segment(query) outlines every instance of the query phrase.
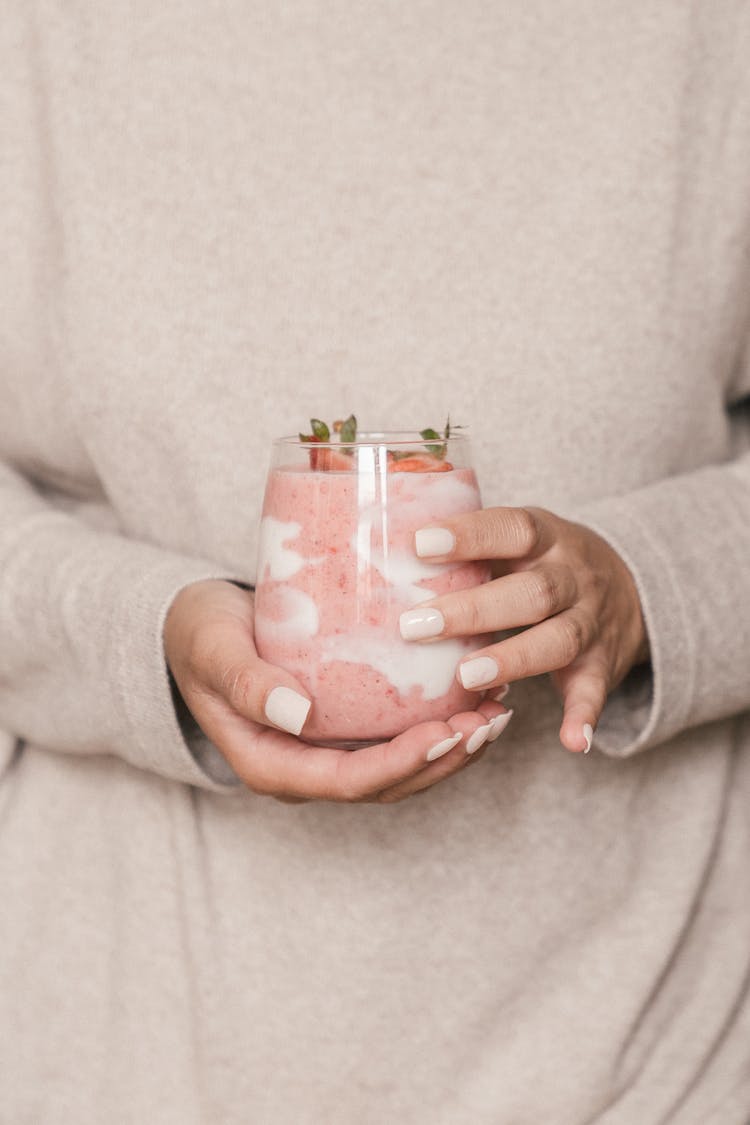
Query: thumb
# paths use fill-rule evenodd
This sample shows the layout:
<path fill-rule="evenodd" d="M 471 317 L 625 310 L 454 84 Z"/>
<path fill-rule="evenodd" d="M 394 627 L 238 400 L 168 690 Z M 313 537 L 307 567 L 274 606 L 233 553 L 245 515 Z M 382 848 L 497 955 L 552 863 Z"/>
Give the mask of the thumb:
<path fill-rule="evenodd" d="M 560 739 L 564 747 L 573 752 L 588 752 L 591 748 L 592 739 L 607 698 L 607 681 L 601 662 L 590 654 L 556 673 L 554 678 L 563 698 L 563 719 L 560 730 Z"/>
<path fill-rule="evenodd" d="M 251 632 L 241 620 L 225 620 L 218 624 L 201 660 L 200 654 L 197 661 L 202 663 L 202 681 L 206 688 L 223 698 L 233 710 L 243 717 L 264 725 L 270 725 L 296 736 L 300 734 L 313 704 L 308 693 L 290 673 L 264 661 L 258 656 Z"/>

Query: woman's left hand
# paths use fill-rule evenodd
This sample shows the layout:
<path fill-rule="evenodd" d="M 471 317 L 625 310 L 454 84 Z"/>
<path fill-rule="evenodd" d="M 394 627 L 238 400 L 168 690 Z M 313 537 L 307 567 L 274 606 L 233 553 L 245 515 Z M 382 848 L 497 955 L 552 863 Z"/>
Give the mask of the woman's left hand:
<path fill-rule="evenodd" d="M 639 597 L 631 574 L 621 557 L 597 533 L 542 509 L 501 507 L 470 513 L 418 531 L 415 544 L 418 556 L 435 563 L 493 559 L 496 577 L 488 583 L 421 603 L 401 616 L 401 633 L 407 641 L 477 635 L 524 627 L 521 632 L 478 650 L 461 662 L 456 675 L 467 689 L 483 692 L 523 678 L 550 672 L 562 696 L 564 713 L 560 733 L 561 743 L 572 752 L 588 750 L 608 692 L 618 685 L 633 666 L 648 659 L 648 642 Z"/>

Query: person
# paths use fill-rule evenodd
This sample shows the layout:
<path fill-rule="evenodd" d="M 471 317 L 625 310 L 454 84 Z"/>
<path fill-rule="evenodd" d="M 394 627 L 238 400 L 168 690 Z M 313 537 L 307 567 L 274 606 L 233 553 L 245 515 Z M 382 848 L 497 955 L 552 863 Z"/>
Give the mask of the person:
<path fill-rule="evenodd" d="M 0 1119 L 22 1125 L 407 1122 L 411 1125 L 746 1125 L 750 1111 L 750 680 L 750 414 L 750 5 L 548 4 L 226 4 L 54 4 L 14 2 L 2 21 L 3 249 L 0 444 L 0 725 L 6 732 L 0 771 L 0 992 L 4 1025 Z M 485 510 L 421 529 L 417 546 L 425 560 L 491 558 L 496 577 L 465 596 L 445 595 L 404 622 L 415 647 L 432 635 L 476 635 L 478 645 L 457 671 L 476 694 L 476 708 L 352 754 L 300 740 L 310 699 L 292 676 L 261 661 L 252 645 L 254 558 L 269 440 L 353 410 L 367 428 L 439 425 L 447 414 L 470 428 Z"/>

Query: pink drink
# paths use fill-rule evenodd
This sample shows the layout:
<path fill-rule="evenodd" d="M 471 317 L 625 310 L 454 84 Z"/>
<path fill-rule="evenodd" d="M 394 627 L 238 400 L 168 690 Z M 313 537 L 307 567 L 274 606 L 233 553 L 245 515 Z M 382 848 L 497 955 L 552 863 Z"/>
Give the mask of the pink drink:
<path fill-rule="evenodd" d="M 413 532 L 448 516 L 477 509 L 482 505 L 475 476 L 470 467 L 441 472 L 388 472 L 385 446 L 357 448 L 352 459 L 352 471 L 313 471 L 308 464 L 281 464 L 269 472 L 261 527 L 256 604 L 256 638 L 259 651 L 266 660 L 290 670 L 307 689 L 314 703 L 302 735 L 309 741 L 350 747 L 387 739 L 423 720 L 442 719 L 476 705 L 476 694 L 466 692 L 454 677 L 459 659 L 482 643 L 478 638 L 416 644 L 402 641 L 397 623 L 401 612 L 439 594 L 479 584 L 489 576 L 486 564 L 434 565 L 416 558 Z"/>

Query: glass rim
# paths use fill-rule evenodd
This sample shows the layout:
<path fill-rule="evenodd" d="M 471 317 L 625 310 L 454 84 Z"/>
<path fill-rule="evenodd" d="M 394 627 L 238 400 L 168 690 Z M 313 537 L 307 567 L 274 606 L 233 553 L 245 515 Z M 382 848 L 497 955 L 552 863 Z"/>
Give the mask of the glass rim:
<path fill-rule="evenodd" d="M 466 428 L 462 426 L 462 432 L 458 433 L 452 432 L 448 438 L 441 435 L 434 438 L 426 438 L 418 431 L 403 430 L 389 431 L 361 431 L 353 441 L 342 441 L 336 436 L 329 441 L 305 440 L 298 434 L 282 436 L 274 439 L 272 445 L 303 448 L 323 448 L 330 447 L 334 448 L 381 447 L 448 445 L 470 441 Z"/>

